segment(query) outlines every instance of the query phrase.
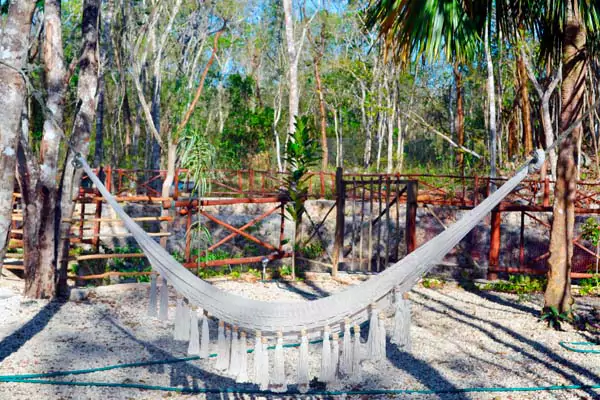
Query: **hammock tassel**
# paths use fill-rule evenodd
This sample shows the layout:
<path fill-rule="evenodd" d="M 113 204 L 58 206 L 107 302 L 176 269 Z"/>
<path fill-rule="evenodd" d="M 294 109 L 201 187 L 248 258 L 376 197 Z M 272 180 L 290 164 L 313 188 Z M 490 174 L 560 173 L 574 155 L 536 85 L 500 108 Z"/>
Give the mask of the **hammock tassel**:
<path fill-rule="evenodd" d="M 334 385 L 337 381 L 338 372 L 339 352 L 339 337 L 338 333 L 334 333 L 332 336 L 331 360 L 328 380 L 327 382 Z"/>
<path fill-rule="evenodd" d="M 183 302 L 181 298 L 177 298 L 176 309 L 175 313 L 174 326 L 174 340 L 182 340 L 182 328 L 184 316 L 183 313 Z"/>
<path fill-rule="evenodd" d="M 342 347 L 342 354 L 340 362 L 340 373 L 346 376 L 351 375 L 352 371 L 352 358 L 353 360 L 352 351 L 352 345 L 350 327 L 350 319 L 346 318 L 344 322 L 344 331 Z"/>
<path fill-rule="evenodd" d="M 261 331 L 255 331 L 255 341 L 253 355 L 253 376 L 252 383 L 260 385 L 261 381 L 260 377 L 265 368 L 262 364 L 262 357 L 263 345 L 262 340 Z"/>
<path fill-rule="evenodd" d="M 148 316 L 152 317 L 156 317 L 157 315 L 157 274 L 152 272 L 151 276 L 150 297 L 149 301 L 148 312 Z"/>
<path fill-rule="evenodd" d="M 160 290 L 160 294 L 159 315 L 159 319 L 163 321 L 168 321 L 168 303 L 169 299 L 167 281 L 163 276 L 162 280 L 162 284 Z"/>
<path fill-rule="evenodd" d="M 246 332 L 242 331 L 240 335 L 239 344 L 238 343 L 239 349 L 239 371 L 235 381 L 238 383 L 244 383 L 249 382 L 248 371 L 248 364 L 247 341 Z"/>
<path fill-rule="evenodd" d="M 297 377 L 298 390 L 302 393 L 307 393 L 309 386 L 309 353 L 307 331 L 304 329 L 302 329 L 301 334 L 301 338 L 299 350 Z"/>
<path fill-rule="evenodd" d="M 196 309 L 191 309 L 189 315 L 190 325 L 190 329 L 188 351 L 188 355 L 193 356 L 200 354 L 200 340 L 198 326 L 198 315 Z"/>
<path fill-rule="evenodd" d="M 234 326 L 231 333 L 230 359 L 229 362 L 228 374 L 234 378 L 236 378 L 239 373 L 240 368 L 239 339 L 239 334 L 238 327 Z"/>
<path fill-rule="evenodd" d="M 226 342 L 224 322 L 220 320 L 218 324 L 217 351 L 217 360 L 215 368 L 222 371 L 228 367 L 229 359 L 226 355 L 227 350 L 227 346 Z"/>
<path fill-rule="evenodd" d="M 366 358 L 372 360 L 376 361 L 384 358 L 385 354 L 385 340 L 383 343 L 383 355 L 382 352 L 382 348 L 380 328 L 379 314 L 374 303 L 371 307 L 371 316 L 369 326 L 369 332 L 367 341 L 366 346 Z"/>
<path fill-rule="evenodd" d="M 204 359 L 209 358 L 210 354 L 209 352 L 210 336 L 207 314 L 203 312 L 202 323 L 201 344 L 199 356 Z"/>
<path fill-rule="evenodd" d="M 184 299 L 182 306 L 182 318 L 181 335 L 180 340 L 184 341 L 188 341 L 190 339 L 191 327 L 191 309 L 187 302 Z"/>
<path fill-rule="evenodd" d="M 256 376 L 256 378 L 259 382 L 259 386 L 260 390 L 264 391 L 268 390 L 269 386 L 269 361 L 268 342 L 267 338 L 262 338 L 262 348 L 260 354 L 260 359 L 259 366 L 261 367 Z"/>
<path fill-rule="evenodd" d="M 271 391 L 282 393 L 287 391 L 286 379 L 285 370 L 285 363 L 283 343 L 283 336 L 282 331 L 278 332 L 276 344 L 274 352 L 274 365 L 273 376 L 271 382 L 274 387 Z"/>
<path fill-rule="evenodd" d="M 332 359 L 330 339 L 330 332 L 329 327 L 325 327 L 323 335 L 323 342 L 321 358 L 321 368 L 319 377 L 319 381 L 324 382 L 329 382 L 331 375 L 332 363 Z"/>
<path fill-rule="evenodd" d="M 398 290 L 396 290 L 395 295 L 396 309 L 394 319 L 394 326 L 391 341 L 404 351 L 410 351 L 410 320 L 411 316 L 410 305 L 410 301 L 407 293 L 402 293 Z"/>
<path fill-rule="evenodd" d="M 354 336 L 352 354 L 352 376 L 356 382 L 361 380 L 361 371 L 360 362 L 362 361 L 361 354 L 362 353 L 361 348 L 360 327 L 357 323 L 354 326 Z"/>

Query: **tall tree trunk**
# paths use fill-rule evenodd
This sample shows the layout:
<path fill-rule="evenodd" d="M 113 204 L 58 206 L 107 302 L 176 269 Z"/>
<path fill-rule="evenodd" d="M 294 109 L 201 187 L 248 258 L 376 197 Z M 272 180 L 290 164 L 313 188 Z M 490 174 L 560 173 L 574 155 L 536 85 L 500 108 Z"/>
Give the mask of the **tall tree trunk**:
<path fill-rule="evenodd" d="M 97 55 L 99 15 L 100 11 L 100 0 L 84 0 L 82 15 L 82 56 L 79 62 L 79 75 L 77 93 L 79 107 L 76 113 L 70 141 L 72 145 L 68 150 L 61 179 L 60 196 L 60 221 L 68 220 L 72 217 L 74 206 L 74 201 L 77 197 L 82 174 L 82 170 L 74 165 L 75 156 L 79 154 L 83 157 L 87 157 L 89 150 L 89 143 L 95 116 L 97 95 L 99 65 Z M 69 246 L 69 240 L 61 240 L 58 245 L 58 290 L 59 294 L 65 294 L 67 289 L 67 273 Z M 59 238 L 68 237 L 71 225 L 67 222 L 61 222 Z"/>
<path fill-rule="evenodd" d="M 293 14 L 292 5 L 292 0 L 283 0 L 284 16 L 284 21 L 286 37 L 287 49 L 289 68 L 288 72 L 289 96 L 289 114 L 288 133 L 293 134 L 295 131 L 295 120 L 299 110 L 298 70 L 298 61 L 296 45 L 294 34 Z"/>
<path fill-rule="evenodd" d="M 560 312 L 570 312 L 572 303 L 570 275 L 571 271 L 573 250 L 573 237 L 575 217 L 574 208 L 574 200 L 576 193 L 576 178 L 577 170 L 575 162 L 576 145 L 582 132 L 581 124 L 566 138 L 560 143 L 557 166 L 557 179 L 555 187 L 555 195 L 548 264 L 549 269 L 547 286 L 544 297 L 544 308 L 556 307 Z M 560 118 L 560 132 L 565 131 L 569 127 L 581 116 L 583 96 L 585 91 L 586 41 L 586 34 L 579 15 L 577 2 L 568 2 L 568 14 L 563 41 L 563 83 L 561 89 L 561 98 L 562 108 Z"/>
<path fill-rule="evenodd" d="M 387 164 L 386 173 L 391 174 L 393 170 L 393 152 L 394 142 L 393 137 L 395 121 L 396 93 L 396 85 L 392 82 L 391 87 L 388 79 L 387 85 L 387 129 L 388 133 L 387 142 L 388 147 L 387 150 Z M 393 68 L 389 72 L 390 76 L 389 79 L 393 79 L 394 73 L 395 72 Z"/>
<path fill-rule="evenodd" d="M 0 109 L 2 113 L 0 120 L 0 248 L 4 252 L 8 243 L 12 212 L 15 175 L 17 160 L 17 150 L 20 136 L 21 114 L 26 96 L 26 85 L 21 72 L 26 65 L 29 45 L 29 37 L 32 18 L 36 2 L 35 0 L 18 0 L 10 3 L 7 18 L 0 39 Z M 0 259 L 1 264 L 4 259 Z"/>
<path fill-rule="evenodd" d="M 520 103 L 522 112 L 523 134 L 522 143 L 525 154 L 530 154 L 533 150 L 534 146 L 533 143 L 533 133 L 531 121 L 531 108 L 529 96 L 529 91 L 527 83 L 528 82 L 526 73 L 526 69 L 524 61 L 520 53 L 517 58 L 517 75 L 519 83 L 519 89 Z"/>
<path fill-rule="evenodd" d="M 104 98 L 105 86 L 103 73 L 101 71 L 98 86 L 98 95 L 97 108 L 95 137 L 94 164 L 95 167 L 99 167 L 102 165 L 104 158 L 104 137 L 103 133 L 104 125 L 103 123 L 104 119 Z"/>
<path fill-rule="evenodd" d="M 453 66 L 453 70 L 455 79 L 456 93 L 456 118 L 455 127 L 457 135 L 457 142 L 459 146 L 464 146 L 465 133 L 464 128 L 464 108 L 463 89 L 462 74 L 459 68 L 459 64 L 455 63 Z M 456 160 L 462 173 L 464 174 L 464 156 L 463 152 L 459 150 L 456 155 Z"/>
<path fill-rule="evenodd" d="M 364 168 L 368 168 L 371 163 L 372 145 L 372 132 L 371 128 L 372 124 L 372 115 L 367 116 L 366 108 L 367 96 L 366 89 L 364 83 L 360 81 L 361 89 L 361 119 L 363 128 L 365 132 L 365 147 L 363 157 L 363 164 Z"/>
<path fill-rule="evenodd" d="M 490 153 L 490 177 L 496 177 L 497 147 L 496 114 L 496 101 L 495 94 L 494 71 L 493 63 L 489 43 L 489 33 L 490 29 L 489 20 L 486 22 L 484 44 L 486 57 L 487 71 L 488 76 L 487 79 L 487 90 L 489 109 L 489 131 Z M 491 184 L 492 190 L 495 188 L 495 184 Z"/>
<path fill-rule="evenodd" d="M 320 126 L 321 136 L 322 158 L 322 164 L 321 168 L 324 172 L 328 166 L 328 158 L 327 135 L 326 126 L 327 128 L 326 117 L 326 113 L 324 96 L 320 73 L 319 68 L 319 64 L 322 57 L 315 56 L 314 61 L 314 69 L 316 81 L 316 86 L 318 97 L 319 102 Z"/>
<path fill-rule="evenodd" d="M 25 296 L 33 298 L 50 298 L 56 295 L 55 271 L 57 230 L 56 216 L 58 156 L 63 135 L 64 106 L 66 90 L 66 68 L 64 62 L 60 0 L 46 0 L 44 4 L 44 34 L 42 55 L 44 66 L 45 87 L 47 94 L 42 140 L 39 155 L 39 164 L 30 148 L 28 136 L 22 134 L 19 151 L 19 182 L 22 194 L 23 214 L 23 239 L 25 283 Z"/>

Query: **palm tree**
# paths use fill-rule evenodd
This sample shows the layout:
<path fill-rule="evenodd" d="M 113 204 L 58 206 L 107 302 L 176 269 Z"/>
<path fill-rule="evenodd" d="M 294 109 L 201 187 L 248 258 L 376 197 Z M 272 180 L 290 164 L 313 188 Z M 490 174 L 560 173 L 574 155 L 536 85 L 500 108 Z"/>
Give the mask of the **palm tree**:
<path fill-rule="evenodd" d="M 456 59 L 472 60 L 480 49 L 487 24 L 495 10 L 496 24 L 507 39 L 517 42 L 521 28 L 530 31 L 541 44 L 542 62 L 557 63 L 561 59 L 563 64 L 561 94 L 560 131 L 564 131 L 581 117 L 585 84 L 585 69 L 591 48 L 586 45 L 600 31 L 600 2 L 592 0 L 373 0 L 368 10 L 370 27 L 376 26 L 387 49 L 400 61 L 405 62 L 416 55 L 424 55 L 431 60 L 444 55 L 450 63 Z M 544 308 L 570 313 L 572 302 L 570 287 L 571 260 L 573 251 L 574 212 L 574 200 L 576 188 L 576 165 L 574 156 L 578 139 L 583 131 L 580 127 L 560 143 L 550 244 L 549 271 Z"/>

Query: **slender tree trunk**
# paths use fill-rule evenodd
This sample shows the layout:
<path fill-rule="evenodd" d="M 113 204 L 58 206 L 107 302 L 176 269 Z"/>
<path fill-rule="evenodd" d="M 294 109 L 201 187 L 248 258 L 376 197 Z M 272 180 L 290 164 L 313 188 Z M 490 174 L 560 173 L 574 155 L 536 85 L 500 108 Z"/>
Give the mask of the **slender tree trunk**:
<path fill-rule="evenodd" d="M 574 207 L 574 200 L 576 193 L 576 178 L 577 170 L 574 156 L 579 138 L 582 133 L 581 125 L 560 143 L 557 167 L 557 180 L 555 188 L 555 201 L 553 211 L 553 221 L 551 229 L 548 282 L 544 298 L 544 308 L 556 307 L 559 312 L 571 312 L 572 303 L 570 275 L 571 271 L 573 250 L 573 235 L 575 218 Z M 586 34 L 579 15 L 577 2 L 568 2 L 568 14 L 563 41 L 563 83 L 561 89 L 561 101 L 563 106 L 561 111 L 560 126 L 561 132 L 567 129 L 581 116 L 583 96 L 585 90 L 586 42 Z"/>
<path fill-rule="evenodd" d="M 30 147 L 28 136 L 22 134 L 19 151 L 19 182 L 22 194 L 23 214 L 23 239 L 25 283 L 25 296 L 33 298 L 50 298 L 56 295 L 56 279 L 55 272 L 57 228 L 56 223 L 57 182 L 58 160 L 60 145 L 63 135 L 64 106 L 66 90 L 66 68 L 64 63 L 60 0 L 46 0 L 44 4 L 44 34 L 42 54 L 44 69 L 45 86 L 47 94 L 39 163 Z"/>
<path fill-rule="evenodd" d="M 490 32 L 489 22 L 486 22 L 484 44 L 486 56 L 487 72 L 488 75 L 487 80 L 487 88 L 489 111 L 489 131 L 490 153 L 490 177 L 496 177 L 497 147 L 496 115 L 496 102 L 495 93 L 494 70 L 493 63 L 489 43 L 489 30 Z M 491 184 L 492 190 L 495 188 L 495 184 Z"/>
<path fill-rule="evenodd" d="M 456 93 L 456 118 L 455 127 L 457 135 L 457 142 L 459 146 L 464 146 L 465 133 L 464 128 L 464 110 L 463 89 L 462 74 L 459 68 L 459 63 L 454 63 L 453 70 L 455 79 Z M 462 173 L 464 174 L 464 155 L 462 151 L 458 151 L 456 155 L 456 160 Z"/>
<path fill-rule="evenodd" d="M 103 123 L 104 119 L 104 98 L 105 86 L 103 73 L 101 73 L 99 78 L 98 89 L 97 113 L 96 118 L 95 144 L 94 157 L 94 166 L 99 168 L 102 164 L 104 159 L 104 137 L 103 133 L 104 125 Z"/>
<path fill-rule="evenodd" d="M 326 111 L 323 90 L 319 68 L 321 57 L 314 57 L 314 70 L 315 74 L 316 82 L 317 93 L 319 101 L 319 109 L 321 138 L 322 156 L 322 164 L 321 169 L 324 171 L 328 168 L 328 158 L 327 135 L 326 126 L 327 128 L 326 117 Z"/>
<path fill-rule="evenodd" d="M 21 0 L 10 2 L 7 19 L 0 37 L 0 109 L 2 113 L 0 120 L 0 250 L 5 251 L 8 244 L 9 233 L 11 222 L 15 176 L 17 160 L 17 150 L 20 136 L 21 114 L 26 96 L 26 84 L 21 72 L 26 65 L 29 45 L 29 36 L 36 0 Z M 4 261 L 2 257 L 0 264 Z"/>
<path fill-rule="evenodd" d="M 77 93 L 79 107 L 75 116 L 71 138 L 72 147 L 68 148 L 61 181 L 60 196 L 60 221 L 70 220 L 72 216 L 74 207 L 74 201 L 77 197 L 82 174 L 82 170 L 74 165 L 75 156 L 80 153 L 82 157 L 87 157 L 89 150 L 89 143 L 95 116 L 97 95 L 99 64 L 97 55 L 99 15 L 100 11 L 100 0 L 84 0 L 82 16 L 82 56 L 79 62 L 79 75 Z M 59 268 L 58 281 L 58 293 L 63 294 L 67 292 L 67 273 L 69 246 L 69 240 L 60 240 L 58 246 L 58 264 Z M 60 238 L 68 237 L 71 224 L 63 221 L 60 226 Z"/>
<path fill-rule="evenodd" d="M 292 7 L 292 0 L 283 0 L 284 16 L 284 21 L 286 37 L 287 49 L 289 68 L 288 72 L 289 94 L 289 115 L 288 132 L 291 134 L 295 132 L 295 120 L 299 110 L 298 72 L 297 53 L 296 45 L 294 35 L 293 12 Z"/>
<path fill-rule="evenodd" d="M 372 124 L 372 116 L 367 117 L 366 108 L 367 97 L 365 85 L 361 81 L 361 119 L 363 128 L 365 132 L 365 147 L 363 157 L 363 164 L 364 168 L 368 168 L 371 163 L 372 143 L 372 132 L 371 128 Z"/>
<path fill-rule="evenodd" d="M 533 132 L 531 122 L 531 108 L 529 96 L 529 91 L 527 83 L 527 78 L 525 66 L 522 56 L 519 53 L 517 60 L 517 75 L 519 83 L 519 91 L 522 114 L 523 130 L 523 149 L 526 154 L 530 154 L 533 150 L 534 147 L 533 142 Z"/>

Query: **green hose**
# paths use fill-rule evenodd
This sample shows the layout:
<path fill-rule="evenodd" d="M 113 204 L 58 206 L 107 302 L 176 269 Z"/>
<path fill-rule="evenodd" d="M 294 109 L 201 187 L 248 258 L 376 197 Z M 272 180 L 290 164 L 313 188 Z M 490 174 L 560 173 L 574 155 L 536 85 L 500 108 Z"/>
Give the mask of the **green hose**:
<path fill-rule="evenodd" d="M 600 344 L 592 342 L 566 342 L 562 341 L 558 343 L 564 348 L 570 351 L 581 353 L 600 354 L 600 349 L 578 348 L 582 346 L 585 347 L 595 346 L 596 347 L 600 347 Z"/>
<path fill-rule="evenodd" d="M 312 390 L 302 394 L 311 395 L 331 396 L 340 395 L 385 395 L 418 394 L 422 395 L 439 394 L 483 392 L 530 392 L 549 391 L 572 390 L 593 390 L 600 389 L 600 384 L 596 385 L 564 385 L 528 387 L 484 387 L 462 388 L 434 389 L 413 390 L 409 389 L 381 389 L 359 390 L 341 390 L 337 391 L 317 390 Z M 282 395 L 282 393 L 275 393 L 268 391 L 261 391 L 256 389 L 238 388 L 192 388 L 126 383 L 102 382 L 57 381 L 51 380 L 29 379 L 10 381 L 15 382 L 37 384 L 96 387 L 121 388 L 149 390 L 199 394 L 217 394 L 221 393 L 226 394 L 248 394 L 269 395 L 273 394 Z M 289 391 L 285 394 L 300 394 L 296 391 Z"/>
<path fill-rule="evenodd" d="M 52 385 L 104 387 L 115 388 L 124 388 L 186 393 L 205 394 L 226 393 L 249 394 L 274 394 L 271 392 L 245 388 L 190 388 L 129 383 L 86 381 L 64 381 L 43 379 L 39 378 L 48 378 L 87 374 L 118 369 L 170 364 L 199 360 L 199 356 L 188 357 L 110 365 L 96 368 L 73 370 L 56 371 L 44 373 L 28 374 L 0 375 L 0 382 L 24 383 Z M 591 390 L 600 389 L 600 384 L 592 384 L 588 385 L 564 385 L 521 387 L 482 387 L 414 390 L 410 389 L 380 389 L 340 391 L 310 391 L 306 394 L 329 396 L 338 395 L 382 395 L 464 393 L 477 392 L 531 392 L 569 390 Z M 600 353 L 600 350 L 580 349 L 572 346 L 597 346 L 597 343 L 585 342 L 560 342 L 561 346 L 570 351 L 586 353 Z M 283 345 L 287 348 L 298 347 L 298 343 Z M 218 355 L 214 353 L 208 357 L 214 358 Z M 322 340 L 315 340 L 310 343 L 318 343 Z M 247 353 L 254 352 L 250 348 Z M 267 348 L 273 349 L 274 345 Z"/>

